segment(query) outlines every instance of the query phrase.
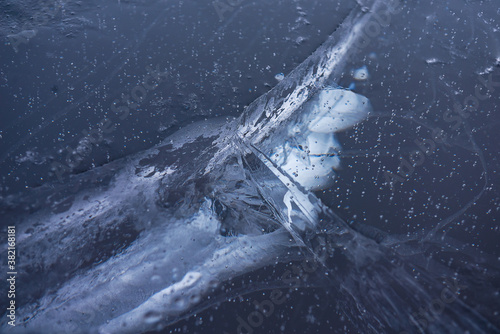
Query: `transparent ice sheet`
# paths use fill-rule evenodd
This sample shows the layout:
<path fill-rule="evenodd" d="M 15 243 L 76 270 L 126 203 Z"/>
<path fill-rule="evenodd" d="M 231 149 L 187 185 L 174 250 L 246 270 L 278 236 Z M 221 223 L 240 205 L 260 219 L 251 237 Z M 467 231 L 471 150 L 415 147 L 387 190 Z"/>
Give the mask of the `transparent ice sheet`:
<path fill-rule="evenodd" d="M 484 250 L 475 250 L 476 237 L 464 232 L 495 222 L 475 222 L 474 207 L 491 187 L 497 165 L 491 162 L 490 129 L 499 123 L 492 113 L 499 98 L 494 86 L 480 88 L 481 104 L 477 110 L 455 107 L 476 92 L 476 79 L 498 74 L 498 43 L 491 31 L 498 29 L 498 22 L 484 18 L 479 20 L 464 12 L 469 21 L 443 25 L 450 14 L 462 10 L 457 3 L 406 5 L 395 1 L 366 1 L 352 11 L 343 24 L 319 49 L 274 88 L 251 104 L 239 119 L 205 121 L 178 132 L 153 149 L 73 177 L 69 184 L 41 188 L 23 198 L 10 198 L 11 205 L 34 202 L 34 198 L 46 198 L 51 207 L 36 209 L 32 214 L 6 217 L 19 223 L 18 242 L 24 253 L 22 283 L 44 274 L 46 283 L 34 284 L 25 293 L 35 298 L 18 309 L 24 320 L 15 330 L 41 329 L 54 332 L 134 333 L 160 329 L 232 296 L 267 288 L 292 286 L 272 272 L 258 282 L 233 290 L 220 285 L 264 267 L 306 259 L 318 264 L 311 281 L 294 286 L 325 286 L 340 291 L 338 303 L 358 331 L 454 332 L 468 330 L 475 332 L 498 331 L 498 272 L 496 260 L 484 254 L 496 252 L 484 239 Z M 322 93 L 334 99 L 342 91 L 353 101 L 366 102 L 341 112 L 322 111 Z M 454 298 L 437 316 L 419 316 L 418 309 Z M 324 168 L 306 177 L 315 155 L 324 155 Z M 461 36 L 457 43 L 444 34 L 434 34 L 435 28 Z M 498 197 L 488 204 L 492 215 L 498 214 Z M 348 126 L 335 126 L 344 112 L 347 118 Z M 364 65 L 370 78 L 356 74 Z M 76 263 L 72 272 L 64 271 L 65 264 Z M 317 120 L 330 131 L 317 129 Z M 488 50 L 473 45 L 489 45 Z"/>

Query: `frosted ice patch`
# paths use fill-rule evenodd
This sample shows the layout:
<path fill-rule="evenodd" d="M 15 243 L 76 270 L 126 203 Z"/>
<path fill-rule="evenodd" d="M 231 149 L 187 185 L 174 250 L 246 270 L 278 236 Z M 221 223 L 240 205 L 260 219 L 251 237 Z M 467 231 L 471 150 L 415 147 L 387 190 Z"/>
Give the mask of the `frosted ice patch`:
<path fill-rule="evenodd" d="M 337 154 L 341 147 L 334 134 L 339 131 L 349 128 L 363 120 L 371 109 L 371 105 L 366 97 L 346 90 L 329 87 L 320 92 L 317 96 L 310 101 L 305 109 L 301 122 L 293 125 L 290 133 L 292 138 L 287 138 L 284 144 L 275 148 L 270 159 L 279 166 L 281 170 L 308 190 L 320 190 L 330 185 L 334 177 L 334 170 L 340 168 L 340 160 Z"/>
<path fill-rule="evenodd" d="M 311 120 L 308 127 L 310 131 L 321 133 L 332 133 L 341 131 L 349 128 L 365 118 L 367 114 L 372 108 L 367 98 L 351 91 L 333 88 L 327 88 L 319 93 L 311 102 L 310 118 Z"/>

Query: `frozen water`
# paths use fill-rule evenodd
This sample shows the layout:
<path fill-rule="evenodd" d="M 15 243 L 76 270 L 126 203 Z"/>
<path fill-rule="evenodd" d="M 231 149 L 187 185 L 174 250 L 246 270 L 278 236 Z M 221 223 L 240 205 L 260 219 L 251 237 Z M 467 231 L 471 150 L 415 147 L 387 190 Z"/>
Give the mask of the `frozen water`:
<path fill-rule="evenodd" d="M 499 332 L 498 218 L 500 198 L 498 191 L 498 116 L 494 113 L 498 100 L 498 18 L 492 14 L 493 2 L 423 1 L 412 3 L 366 0 L 349 6 L 343 22 L 312 55 L 289 72 L 276 86 L 253 101 L 236 120 L 229 114 L 176 128 L 177 121 L 163 115 L 160 129 L 170 135 L 152 148 L 117 159 L 79 173 L 67 170 L 64 183 L 48 182 L 18 195 L 13 190 L 3 195 L 1 209 L 6 224 L 17 226 L 19 289 L 16 328 L 10 328 L 3 316 L 1 329 L 16 332 L 67 332 L 134 333 L 153 331 L 179 331 L 238 332 L 248 327 L 256 332 Z M 210 103 L 175 75 L 171 82 L 173 91 L 183 91 L 182 99 L 162 94 L 159 88 L 147 91 L 154 103 L 149 107 L 190 111 L 200 116 L 217 116 L 218 112 L 208 112 Z M 6 162 L 12 154 L 20 165 L 8 175 L 20 177 L 23 164 L 49 161 L 54 156 L 34 151 L 35 145 L 21 155 L 12 153 L 33 139 L 24 136 L 23 143 L 9 147 L 3 157 Z M 273 310 L 268 313 L 256 306 L 261 299 L 234 306 L 223 301 L 271 288 Z M 253 84 L 221 85 L 222 61 L 215 61 L 207 73 L 215 97 L 219 88 L 254 90 Z M 78 137 L 76 147 L 96 161 L 108 141 Z M 212 15 L 229 25 L 253 6 L 242 2 L 240 7 L 220 7 Z M 33 131 L 33 136 L 64 137 L 71 122 L 61 121 L 61 130 L 54 134 L 47 122 Z M 190 316 L 205 314 L 223 319 L 218 324 L 189 323 Z M 88 96 L 73 100 L 73 93 L 53 86 L 51 94 L 65 95 L 69 102 L 84 106 Z M 302 30 L 287 39 L 294 49 L 310 43 Z M 148 24 L 134 36 L 142 42 L 157 21 L 146 18 Z M 127 93 L 152 85 L 139 74 Z M 370 72 L 348 90 L 353 78 L 352 68 Z M 75 38 L 82 26 L 67 24 L 61 30 Z M 259 324 L 250 317 L 256 312 L 275 321 Z M 268 65 L 246 62 L 255 74 Z M 40 28 L 27 42 L 32 44 L 46 32 Z M 270 68 L 266 82 L 272 82 L 274 74 L 284 69 Z M 34 115 L 36 111 L 11 125 L 13 130 Z M 293 20 L 291 31 L 302 29 L 296 25 L 311 20 Z M 293 300 L 293 288 L 303 288 L 298 300 Z M 127 59 L 115 68 L 130 70 Z M 123 118 L 130 127 L 138 126 L 132 118 Z M 112 74 L 103 80 L 103 87 L 115 79 Z M 302 18 L 307 13 L 297 4 L 298 15 Z M 295 309 L 304 311 L 306 319 L 294 314 Z M 102 97 L 96 89 L 93 99 L 100 101 Z M 131 43 L 137 54 L 141 43 Z M 69 114 L 70 109 L 61 109 L 60 116 Z M 68 65 L 67 72 L 79 70 Z M 98 26 L 111 23 L 98 20 Z"/>
<path fill-rule="evenodd" d="M 307 190 L 321 190 L 330 185 L 334 175 L 333 170 L 340 167 L 340 161 L 338 157 L 338 151 L 342 148 L 335 137 L 336 132 L 348 129 L 363 119 L 370 110 L 369 101 L 364 97 L 347 90 L 326 87 L 311 100 L 304 104 L 302 116 L 298 123 L 288 125 L 288 135 L 275 140 L 276 142 L 284 141 L 284 143 L 274 148 L 270 155 L 273 162 L 290 176 L 295 177 L 297 182 Z"/>

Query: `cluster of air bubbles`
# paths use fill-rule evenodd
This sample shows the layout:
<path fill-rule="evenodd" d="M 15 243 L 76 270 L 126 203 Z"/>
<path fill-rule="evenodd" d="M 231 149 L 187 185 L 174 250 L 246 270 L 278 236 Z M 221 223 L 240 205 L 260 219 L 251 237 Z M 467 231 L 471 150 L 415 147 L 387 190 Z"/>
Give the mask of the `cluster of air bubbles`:
<path fill-rule="evenodd" d="M 28 162 L 39 165 L 45 162 L 45 158 L 40 157 L 38 153 L 39 152 L 37 152 L 33 150 L 28 150 L 24 155 L 20 155 L 16 157 L 16 161 L 18 164 Z"/>
<path fill-rule="evenodd" d="M 193 111 L 197 109 L 198 107 L 199 98 L 198 97 L 195 93 L 191 93 L 184 102 L 183 105 L 183 109 L 187 111 L 188 110 Z"/>

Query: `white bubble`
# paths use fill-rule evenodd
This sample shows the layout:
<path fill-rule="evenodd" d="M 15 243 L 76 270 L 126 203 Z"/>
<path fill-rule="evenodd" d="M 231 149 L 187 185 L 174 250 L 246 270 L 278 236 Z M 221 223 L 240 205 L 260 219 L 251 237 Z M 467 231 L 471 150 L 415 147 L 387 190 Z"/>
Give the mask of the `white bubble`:
<path fill-rule="evenodd" d="M 353 78 L 356 80 L 363 81 L 368 79 L 369 78 L 369 74 L 368 70 L 366 66 L 364 66 L 360 68 L 355 70 L 353 73 Z"/>
<path fill-rule="evenodd" d="M 284 79 L 284 75 L 283 73 L 279 73 L 275 75 L 275 79 L 279 81 L 282 81 Z"/>

